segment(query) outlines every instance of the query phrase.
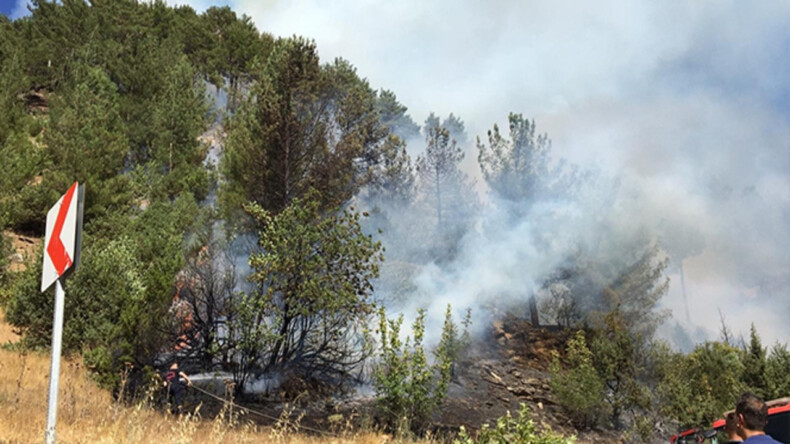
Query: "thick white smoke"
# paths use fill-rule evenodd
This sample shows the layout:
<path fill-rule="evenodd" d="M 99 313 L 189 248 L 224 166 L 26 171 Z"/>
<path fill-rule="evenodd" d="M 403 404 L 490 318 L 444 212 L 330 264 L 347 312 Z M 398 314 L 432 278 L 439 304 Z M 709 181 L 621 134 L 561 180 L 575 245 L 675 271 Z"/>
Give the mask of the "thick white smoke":
<path fill-rule="evenodd" d="M 577 242 L 600 236 L 601 225 L 592 221 L 591 203 L 598 199 L 615 201 L 603 217 L 609 231 L 625 237 L 640 233 L 660 239 L 672 258 L 670 292 L 663 302 L 685 330 L 668 323 L 664 334 L 681 344 L 718 336 L 720 309 L 736 334 L 745 334 L 754 322 L 766 343 L 787 339 L 790 329 L 785 319 L 790 312 L 790 121 L 790 2 L 668 2 L 502 1 L 498 2 L 387 0 L 325 2 L 317 0 L 273 1 L 238 0 L 229 2 L 235 10 L 250 15 L 260 29 L 283 37 L 297 34 L 315 38 L 323 60 L 340 56 L 350 60 L 373 87 L 393 90 L 419 124 L 431 110 L 444 117 L 451 112 L 464 119 L 470 137 L 484 134 L 496 121 L 502 128 L 510 110 L 537 119 L 538 129 L 553 138 L 554 155 L 621 181 L 616 195 L 605 196 L 606 186 L 590 192 L 588 199 L 542 212 L 563 215 L 556 220 L 528 221 L 502 228 L 496 240 L 480 224 L 493 224 L 499 210 L 493 205 L 465 241 L 456 262 L 420 269 L 414 282 L 423 299 L 441 307 L 445 302 L 478 301 L 482 292 L 492 298 L 527 293 L 525 276 L 536 277 L 563 259 L 534 248 L 534 232 L 551 232 L 556 243 Z M 687 317 L 680 281 L 681 259 L 684 270 L 690 321 Z M 475 165 L 476 152 L 469 151 L 465 166 L 482 183 Z"/>

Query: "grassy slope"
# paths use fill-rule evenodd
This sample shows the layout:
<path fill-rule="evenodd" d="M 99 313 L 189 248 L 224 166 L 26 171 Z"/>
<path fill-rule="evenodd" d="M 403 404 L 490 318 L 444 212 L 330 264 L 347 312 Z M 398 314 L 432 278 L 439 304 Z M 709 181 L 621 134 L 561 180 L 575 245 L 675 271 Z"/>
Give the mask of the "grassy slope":
<path fill-rule="evenodd" d="M 81 359 L 63 359 L 61 366 L 57 436 L 59 443 L 230 443 L 265 442 L 321 444 L 338 443 L 353 443 L 370 444 L 391 441 L 388 436 L 373 433 L 349 431 L 334 437 L 310 437 L 276 427 L 262 428 L 246 423 L 242 416 L 231 422 L 226 419 L 203 420 L 198 417 L 185 416 L 177 418 L 143 406 L 125 407 L 113 403 L 109 393 L 97 387 L 81 364 Z M 43 441 L 45 427 L 49 368 L 49 355 L 29 353 L 0 349 L 0 443 L 38 443 Z M 0 320 L 0 343 L 6 344 L 17 340 L 9 325 Z"/>

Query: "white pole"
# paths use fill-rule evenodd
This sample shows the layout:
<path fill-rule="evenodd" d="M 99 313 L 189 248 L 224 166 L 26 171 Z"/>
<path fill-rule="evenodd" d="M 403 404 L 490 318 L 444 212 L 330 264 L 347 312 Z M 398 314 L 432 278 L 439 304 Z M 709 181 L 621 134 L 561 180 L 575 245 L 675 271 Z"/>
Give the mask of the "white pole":
<path fill-rule="evenodd" d="M 56 426 L 57 406 L 61 351 L 64 310 L 64 304 L 65 294 L 59 278 L 56 283 L 53 329 L 51 359 L 50 378 L 48 402 L 47 419 L 45 438 L 46 444 L 54 444 L 56 439 Z"/>

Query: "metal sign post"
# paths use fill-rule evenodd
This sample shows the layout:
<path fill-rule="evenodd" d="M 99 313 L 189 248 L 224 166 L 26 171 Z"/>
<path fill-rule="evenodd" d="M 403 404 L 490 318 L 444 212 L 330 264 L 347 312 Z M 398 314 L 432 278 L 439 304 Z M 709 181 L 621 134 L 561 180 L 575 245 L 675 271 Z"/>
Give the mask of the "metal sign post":
<path fill-rule="evenodd" d="M 53 321 L 51 360 L 45 444 L 54 444 L 56 440 L 56 428 L 58 391 L 64 315 L 65 294 L 63 282 L 68 274 L 73 272 L 79 262 L 81 245 L 82 224 L 84 203 L 84 187 L 75 182 L 53 207 L 48 211 L 45 238 L 45 248 L 43 260 L 41 292 L 45 291 L 55 282 L 55 299 Z"/>
<path fill-rule="evenodd" d="M 52 343 L 50 375 L 48 400 L 47 419 L 45 438 L 46 444 L 55 444 L 55 431 L 57 412 L 58 388 L 59 380 L 63 325 L 65 293 L 59 278 L 56 282 Z"/>

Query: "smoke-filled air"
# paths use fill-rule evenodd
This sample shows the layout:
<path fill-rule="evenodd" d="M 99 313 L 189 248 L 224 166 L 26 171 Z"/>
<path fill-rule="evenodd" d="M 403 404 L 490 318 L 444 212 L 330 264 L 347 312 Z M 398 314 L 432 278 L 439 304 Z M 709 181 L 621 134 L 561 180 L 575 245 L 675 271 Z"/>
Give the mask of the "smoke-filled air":
<path fill-rule="evenodd" d="M 375 88 L 391 89 L 420 126 L 432 111 L 443 120 L 451 113 L 463 122 L 465 131 L 458 142 L 466 157 L 459 164 L 472 181 L 478 203 L 471 208 L 455 255 L 445 262 L 417 260 L 419 270 L 411 270 L 421 303 L 435 304 L 438 312 L 450 300 L 464 307 L 522 301 L 541 288 L 543 281 L 577 250 L 614 258 L 633 253 L 639 242 L 655 242 L 668 258 L 669 291 L 659 304 L 672 314 L 660 334 L 682 348 L 719 336 L 720 312 L 737 335 L 747 335 L 751 323 L 758 323 L 767 342 L 782 340 L 790 333 L 785 318 L 790 312 L 787 294 L 790 274 L 790 94 L 787 26 L 790 7 L 782 2 L 751 4 L 720 2 L 715 4 L 630 2 L 501 2 L 493 5 L 474 2 L 252 2 L 238 1 L 233 6 L 276 35 L 302 34 L 316 39 L 321 59 L 347 58 Z M 511 111 L 535 120 L 536 134 L 547 134 L 551 142 L 550 167 L 565 162 L 592 179 L 552 196 L 529 197 L 515 207 L 504 203 L 481 175 L 475 138 L 487 145 L 487 133 L 497 123 L 506 136 Z M 409 211 L 395 212 L 406 231 L 384 234 L 385 245 L 396 249 L 435 227 Z M 424 132 L 408 140 L 408 152 L 414 159 L 426 146 Z M 551 238 L 550 246 L 541 246 L 541 238 Z M 417 240 L 414 253 L 426 245 Z"/>
<path fill-rule="evenodd" d="M 0 5 L 0 346 L 0 442 L 26 442 L 55 434 L 40 380 L 62 343 L 68 386 L 58 430 L 67 442 L 444 442 L 461 443 L 721 442 L 762 432 L 790 444 L 789 402 L 790 266 L 790 3 L 718 1 L 547 1 L 93 0 L 9 0 Z M 62 320 L 54 300 L 65 292 Z M 111 410 L 100 422 L 89 410 Z"/>

